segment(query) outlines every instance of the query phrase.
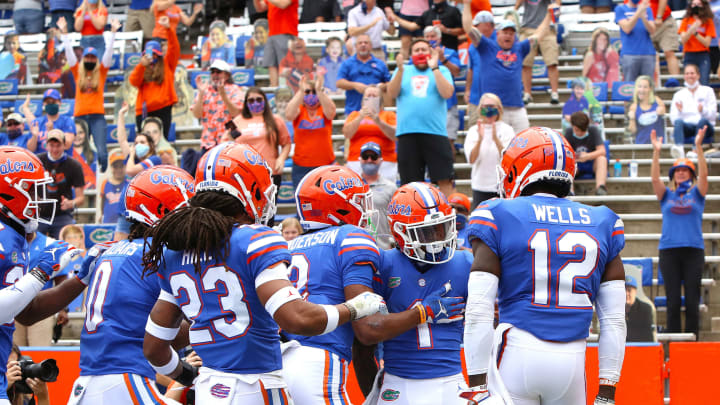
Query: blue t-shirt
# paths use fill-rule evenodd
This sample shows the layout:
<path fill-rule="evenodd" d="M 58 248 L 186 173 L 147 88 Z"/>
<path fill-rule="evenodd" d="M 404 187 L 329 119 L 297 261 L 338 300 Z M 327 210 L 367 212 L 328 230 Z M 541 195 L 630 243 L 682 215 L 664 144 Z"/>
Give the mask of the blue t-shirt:
<path fill-rule="evenodd" d="M 637 144 L 651 144 L 651 134 L 653 130 L 660 134 L 665 134 L 665 128 L 664 117 L 658 115 L 656 110 L 658 106 L 657 102 L 654 102 L 648 110 L 643 110 L 639 104 L 637 106 L 635 116 L 637 132 L 635 142 Z"/>
<path fill-rule="evenodd" d="M 48 119 L 47 115 L 43 115 L 35 120 L 38 124 L 40 134 L 38 138 L 37 147 L 34 153 L 37 155 L 44 152 L 47 152 L 46 146 L 47 142 L 47 125 Z M 70 133 L 75 134 L 76 130 L 74 120 L 71 116 L 63 115 L 59 115 L 58 119 L 53 122 L 53 128 L 62 130 L 65 133 Z M 65 152 L 68 157 L 72 157 L 72 148 L 65 150 Z"/>
<path fill-rule="evenodd" d="M 338 90 L 336 84 L 341 66 L 343 62 L 342 57 L 337 60 L 338 61 L 334 61 L 327 55 L 321 59 L 317 62 L 318 66 L 323 67 L 325 71 L 324 78 L 324 83 L 326 88 L 332 91 Z"/>
<path fill-rule="evenodd" d="M 622 46 L 622 54 L 627 55 L 655 55 L 655 49 L 653 45 L 651 37 L 640 18 L 628 35 L 624 30 L 620 29 L 620 35 Z M 615 9 L 615 23 L 619 24 L 620 20 L 629 19 L 634 15 L 637 9 L 629 7 L 627 4 L 620 4 Z M 651 8 L 649 6 L 646 10 L 648 20 L 651 21 L 654 19 Z"/>
<path fill-rule="evenodd" d="M 133 10 L 142 10 L 149 9 L 152 3 L 152 0 L 131 0 L 130 6 L 129 8 Z"/>
<path fill-rule="evenodd" d="M 477 48 L 483 68 L 482 79 L 482 91 L 496 94 L 500 99 L 504 107 L 523 107 L 522 62 L 530 51 L 530 40 L 516 41 L 509 50 L 503 50 L 498 44 L 496 39 L 482 38 Z"/>
<path fill-rule="evenodd" d="M 24 133 L 13 139 L 9 138 L 9 136 L 5 133 L 0 133 L 0 145 L 6 145 L 17 146 L 23 148 L 27 148 L 27 142 L 31 139 L 32 135 L 29 133 Z"/>
<path fill-rule="evenodd" d="M 391 78 L 389 71 L 385 63 L 381 60 L 373 56 L 365 63 L 361 62 L 355 54 L 341 63 L 337 77 L 338 80 L 343 79 L 353 82 L 357 82 L 365 84 L 376 84 L 389 82 Z M 349 115 L 352 111 L 359 111 L 361 108 L 362 94 L 354 90 L 346 90 L 345 115 Z"/>
<path fill-rule="evenodd" d="M 461 67 L 458 51 L 448 48 L 444 48 L 444 56 L 449 62 L 454 64 L 459 67 Z M 451 84 L 453 84 L 453 95 L 446 101 L 448 110 L 457 105 L 458 103 L 457 95 L 457 91 L 454 84 L 454 80 L 451 80 Z"/>
<path fill-rule="evenodd" d="M 226 62 L 232 66 L 236 66 L 235 48 L 231 42 L 215 48 L 211 48 L 210 53 L 210 63 L 216 59 L 222 60 Z"/>
<path fill-rule="evenodd" d="M 75 0 L 49 0 L 49 7 L 50 11 L 62 11 L 60 10 L 74 11 L 82 3 Z"/>
<path fill-rule="evenodd" d="M 435 82 L 434 73 L 429 67 L 423 71 L 419 70 L 413 65 L 409 64 L 404 67 L 400 93 L 397 98 L 397 127 L 396 136 L 412 133 L 422 133 L 443 136 L 447 136 L 446 124 L 447 120 L 447 102 L 439 93 Z M 453 79 L 448 69 L 440 65 L 439 70 L 445 79 L 453 84 Z M 392 76 L 397 74 L 397 69 Z"/>
<path fill-rule="evenodd" d="M 109 181 L 105 181 L 102 191 L 103 199 L 103 212 L 102 223 L 116 223 L 120 215 L 124 215 L 124 205 L 121 200 L 123 195 L 123 192 L 129 181 L 125 180 L 118 184 L 114 184 Z"/>
<path fill-rule="evenodd" d="M 665 249 L 683 247 L 690 247 L 704 249 L 704 243 L 702 235 L 702 216 L 704 209 L 705 201 L 705 197 L 701 195 L 697 187 L 694 186 L 684 194 L 680 195 L 675 191 L 666 188 L 665 194 L 660 202 L 663 220 L 662 223 L 662 232 L 658 248 L 659 250 Z"/>
<path fill-rule="evenodd" d="M 587 99 L 583 96 L 579 99 L 575 98 L 575 94 L 571 94 L 571 95 L 567 102 L 563 106 L 562 111 L 563 119 L 565 115 L 572 115 L 574 112 L 583 111 L 587 112 L 589 109 L 589 104 Z"/>
<path fill-rule="evenodd" d="M 470 45 L 468 48 L 468 66 L 472 71 L 472 82 L 470 90 L 471 91 L 470 96 L 469 103 L 476 105 L 479 105 L 480 99 L 483 93 L 482 86 L 482 65 L 479 52 L 475 46 Z M 489 38 L 482 38 L 484 39 L 488 39 L 492 41 L 496 41 L 496 31 L 494 31 Z"/>

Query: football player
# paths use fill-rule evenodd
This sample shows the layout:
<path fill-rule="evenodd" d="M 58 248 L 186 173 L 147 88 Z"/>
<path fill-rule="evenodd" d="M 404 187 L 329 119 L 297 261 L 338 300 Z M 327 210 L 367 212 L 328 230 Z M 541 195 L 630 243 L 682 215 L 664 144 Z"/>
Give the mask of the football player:
<path fill-rule="evenodd" d="M 470 217 L 469 232 L 475 258 L 471 270 L 468 286 L 464 348 L 471 389 L 461 395 L 477 403 L 494 396 L 507 400 L 508 394 L 515 405 L 564 404 L 586 404 L 585 369 L 586 342 L 595 304 L 601 329 L 599 344 L 599 391 L 594 404 L 614 403 L 614 386 L 618 382 L 623 361 L 626 335 L 624 270 L 620 255 L 625 243 L 623 223 L 617 215 L 605 206 L 587 206 L 567 199 L 575 173 L 575 158 L 572 148 L 562 135 L 549 128 L 532 127 L 517 134 L 503 154 L 501 165 L 504 176 L 501 183 L 501 195 L 505 198 L 486 201 L 477 207 Z M 500 323 L 493 338 L 493 315 L 496 295 L 498 299 Z M 489 360 L 494 340 L 497 357 Z"/>
<path fill-rule="evenodd" d="M 456 214 L 446 198 L 435 186 L 417 182 L 404 185 L 396 191 L 387 208 L 390 225 L 397 247 L 383 252 L 382 266 L 374 278 L 375 291 L 385 298 L 390 315 L 375 315 L 367 319 L 371 331 L 358 336 L 364 344 L 383 342 L 384 373 L 380 374 L 371 394 L 364 404 L 466 404 L 457 394 L 458 387 L 466 387 L 462 371 L 460 346 L 463 338 L 463 315 L 467 293 L 467 285 L 472 256 L 469 251 L 456 250 Z"/>
<path fill-rule="evenodd" d="M 368 292 L 336 305 L 318 305 L 304 301 L 288 278 L 289 253 L 286 242 L 279 233 L 264 225 L 275 213 L 275 187 L 272 182 L 270 168 L 258 152 L 245 144 L 223 143 L 208 151 L 199 161 L 196 176 L 196 194 L 186 207 L 166 215 L 152 231 L 152 243 L 145 255 L 146 273 L 157 273 L 162 291 L 151 313 L 145 337 L 145 355 L 158 373 L 170 376 L 185 386 L 195 383 L 197 404 L 281 404 L 289 401 L 281 371 L 282 364 L 278 326 L 288 333 L 307 335 L 330 333 L 342 324 L 376 313 L 384 304 L 378 295 Z M 191 344 L 204 363 L 199 371 L 180 360 L 170 345 L 184 316 L 192 321 L 189 334 Z"/>
<path fill-rule="evenodd" d="M 59 308 L 63 308 L 89 286 L 85 304 L 87 311 L 80 341 L 80 376 L 74 384 L 68 404 L 156 404 L 165 402 L 155 386 L 155 372 L 145 359 L 143 352 L 144 331 L 146 324 L 152 329 L 148 316 L 160 293 L 160 288 L 155 278 L 143 280 L 142 257 L 146 232 L 165 215 L 175 209 L 186 205 L 194 193 L 194 178 L 181 169 L 173 166 L 160 165 L 141 172 L 128 184 L 125 199 L 125 217 L 131 223 L 128 239 L 110 245 L 98 244 L 90 249 L 83 263 L 83 269 L 74 277 L 49 290 L 41 292 L 17 320 L 34 322 L 52 314 Z"/>
<path fill-rule="evenodd" d="M 372 292 L 372 275 L 379 268 L 380 254 L 374 238 L 364 229 L 377 220 L 373 207 L 370 186 L 351 169 L 341 166 L 323 166 L 308 173 L 301 181 L 296 191 L 297 212 L 305 233 L 288 243 L 292 258 L 290 278 L 304 300 L 319 304 L 337 304 L 362 294 Z M 299 404 L 334 403 L 350 403 L 345 388 L 348 366 L 351 359 L 354 331 L 362 321 L 357 321 L 320 336 L 306 337 L 285 333 L 285 337 L 292 342 L 286 346 L 283 355 L 283 374 L 294 400 Z"/>

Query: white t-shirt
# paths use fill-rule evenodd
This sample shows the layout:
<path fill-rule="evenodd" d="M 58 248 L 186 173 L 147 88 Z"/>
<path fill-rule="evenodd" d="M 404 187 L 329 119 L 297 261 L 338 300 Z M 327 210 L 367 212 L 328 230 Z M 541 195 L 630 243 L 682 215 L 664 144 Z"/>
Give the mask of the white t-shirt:
<path fill-rule="evenodd" d="M 473 125 L 468 131 L 465 139 L 464 148 L 464 152 L 467 160 L 471 165 L 471 186 L 473 190 L 485 192 L 497 192 L 497 167 L 500 162 L 501 154 L 496 145 L 493 139 L 491 125 L 484 125 L 484 134 L 478 156 L 474 162 L 470 162 L 470 155 L 472 150 L 479 141 L 478 129 L 478 125 Z M 505 149 L 515 134 L 511 126 L 501 121 L 495 123 L 497 136 Z"/>
<path fill-rule="evenodd" d="M 362 4 L 359 4 L 348 12 L 347 21 L 348 27 L 362 27 L 371 23 L 379 16 L 382 20 L 375 24 L 368 30 L 365 33 L 370 36 L 372 47 L 374 49 L 381 48 L 383 42 L 382 35 L 383 31 L 389 29 L 389 22 L 386 17 L 384 12 L 380 8 L 376 6 L 366 14 L 362 10 Z"/>

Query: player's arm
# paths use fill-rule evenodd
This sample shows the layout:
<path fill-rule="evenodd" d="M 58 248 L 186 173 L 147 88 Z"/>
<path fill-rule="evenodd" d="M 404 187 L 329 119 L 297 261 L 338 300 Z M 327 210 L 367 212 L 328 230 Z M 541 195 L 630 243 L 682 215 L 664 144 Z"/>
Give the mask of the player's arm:
<path fill-rule="evenodd" d="M 22 312 L 15 317 L 16 321 L 28 326 L 53 315 L 65 308 L 79 295 L 83 292 L 87 285 L 85 284 L 76 277 L 70 277 L 55 287 L 40 292 L 25 308 Z"/>
<path fill-rule="evenodd" d="M 598 349 L 599 353 L 599 375 L 600 383 L 598 395 L 595 402 L 597 404 L 614 403 L 615 391 L 615 386 L 619 380 L 624 357 L 626 337 L 625 304 L 625 276 L 624 267 L 619 254 L 605 266 L 605 271 L 597 295 L 596 306 L 600 328 L 600 333 Z"/>
<path fill-rule="evenodd" d="M 309 336 L 324 334 L 332 332 L 340 325 L 378 312 L 384 304 L 381 297 L 369 291 L 363 292 L 341 304 L 335 305 L 319 305 L 304 301 L 297 290 L 287 278 L 287 263 L 279 262 L 265 270 L 256 277 L 255 286 L 258 297 L 265 308 L 282 329 L 290 333 Z"/>

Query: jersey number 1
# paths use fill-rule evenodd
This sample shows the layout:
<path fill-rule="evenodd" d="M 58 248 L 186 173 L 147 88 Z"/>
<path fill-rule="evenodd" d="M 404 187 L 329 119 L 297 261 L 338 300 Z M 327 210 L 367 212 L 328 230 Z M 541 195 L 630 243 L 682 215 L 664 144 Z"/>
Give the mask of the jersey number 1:
<path fill-rule="evenodd" d="M 556 308 L 592 308 L 590 293 L 576 288 L 576 280 L 584 278 L 589 278 L 597 266 L 598 248 L 598 242 L 587 233 L 583 231 L 569 231 L 562 234 L 554 243 L 555 251 L 551 247 L 548 230 L 537 230 L 529 241 L 529 248 L 533 256 L 533 305 L 548 307 L 553 303 Z M 574 255 L 579 246 L 584 252 L 584 256 L 579 260 L 572 259 L 562 260 L 562 255 Z M 551 266 L 551 258 L 554 263 L 563 263 L 559 266 L 555 265 Z M 553 271 L 557 274 L 551 284 Z"/>

